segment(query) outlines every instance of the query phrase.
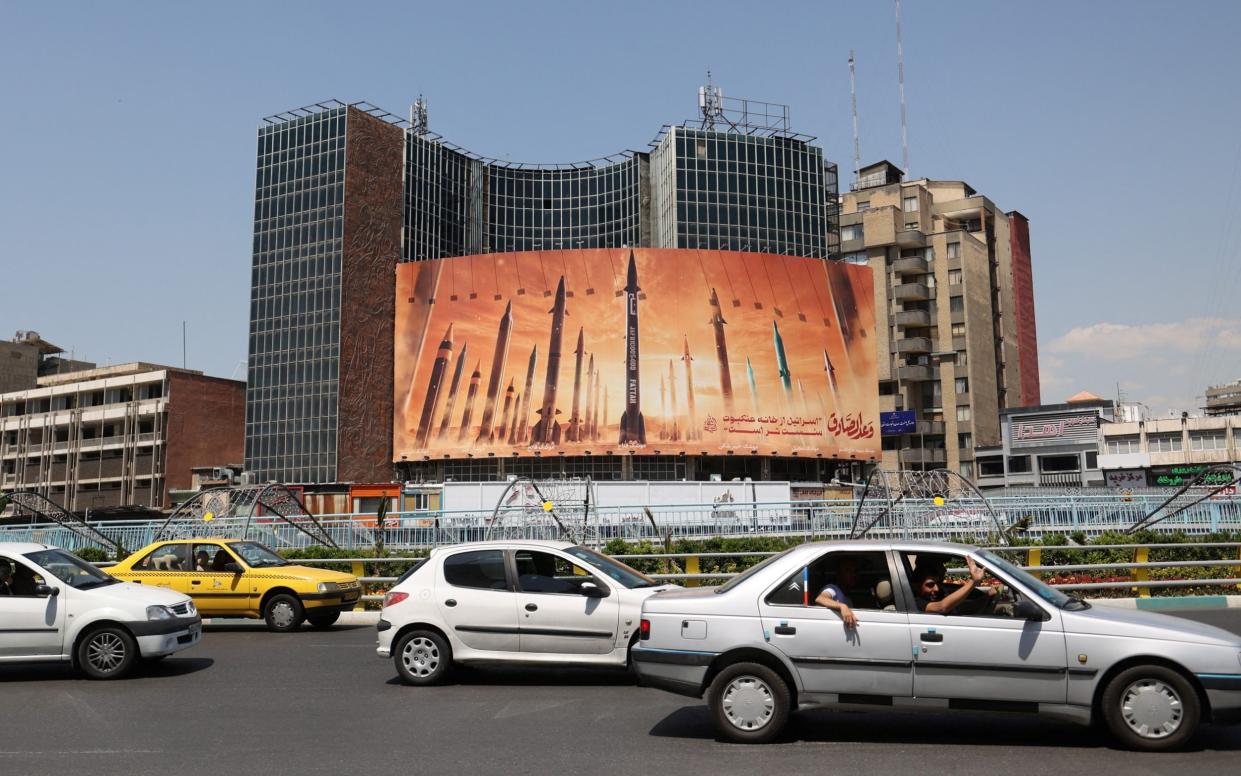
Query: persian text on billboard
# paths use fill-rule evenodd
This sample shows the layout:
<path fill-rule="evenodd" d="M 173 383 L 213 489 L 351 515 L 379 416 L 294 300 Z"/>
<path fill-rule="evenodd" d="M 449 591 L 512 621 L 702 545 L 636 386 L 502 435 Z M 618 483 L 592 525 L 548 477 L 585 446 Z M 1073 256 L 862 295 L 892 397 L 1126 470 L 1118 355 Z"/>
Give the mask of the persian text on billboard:
<path fill-rule="evenodd" d="M 875 459 L 879 454 L 878 402 L 873 339 L 873 292 L 870 268 L 805 258 L 753 253 L 662 249 L 599 249 L 479 255 L 402 264 L 397 271 L 394 458 L 630 453 L 639 454 L 772 454 Z"/>

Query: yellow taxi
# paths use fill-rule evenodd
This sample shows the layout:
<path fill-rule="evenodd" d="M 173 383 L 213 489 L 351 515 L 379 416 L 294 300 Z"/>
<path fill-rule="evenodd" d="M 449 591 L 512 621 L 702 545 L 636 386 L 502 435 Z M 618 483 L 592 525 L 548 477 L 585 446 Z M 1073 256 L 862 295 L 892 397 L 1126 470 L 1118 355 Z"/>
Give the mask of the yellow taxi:
<path fill-rule="evenodd" d="M 203 538 L 154 542 L 107 570 L 112 576 L 125 581 L 167 588 L 190 595 L 202 617 L 243 617 L 264 619 L 270 630 L 280 632 L 294 630 L 307 620 L 315 628 L 329 628 L 339 617 L 340 613 L 356 606 L 362 591 L 359 581 L 351 574 L 292 564 L 262 544 L 251 541 L 220 538 Z"/>

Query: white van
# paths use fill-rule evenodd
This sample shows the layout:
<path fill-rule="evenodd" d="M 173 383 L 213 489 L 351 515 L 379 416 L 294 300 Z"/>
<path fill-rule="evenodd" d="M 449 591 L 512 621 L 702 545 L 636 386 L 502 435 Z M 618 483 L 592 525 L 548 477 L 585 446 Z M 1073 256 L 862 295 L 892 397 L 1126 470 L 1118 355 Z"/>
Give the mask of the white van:
<path fill-rule="evenodd" d="M 91 679 L 109 679 L 123 676 L 138 659 L 155 660 L 195 645 L 201 639 L 201 619 L 189 596 L 168 590 L 119 581 L 71 553 L 48 545 L 29 543 L 0 543 L 0 663 L 35 661 L 70 661 Z"/>

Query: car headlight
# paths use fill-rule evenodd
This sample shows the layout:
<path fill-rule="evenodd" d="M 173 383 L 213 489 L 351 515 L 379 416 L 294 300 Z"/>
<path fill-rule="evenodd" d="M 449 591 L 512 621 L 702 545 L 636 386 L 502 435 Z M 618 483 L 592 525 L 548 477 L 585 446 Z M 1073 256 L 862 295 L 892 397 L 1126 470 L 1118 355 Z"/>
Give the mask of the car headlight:
<path fill-rule="evenodd" d="M 339 584 L 334 582 L 323 582 L 318 584 L 317 589 L 319 593 L 324 593 L 337 592 L 339 589 Z"/>
<path fill-rule="evenodd" d="M 173 613 L 168 607 L 160 605 L 155 605 L 146 607 L 146 613 L 148 621 L 153 621 L 171 619 L 175 617 Z"/>

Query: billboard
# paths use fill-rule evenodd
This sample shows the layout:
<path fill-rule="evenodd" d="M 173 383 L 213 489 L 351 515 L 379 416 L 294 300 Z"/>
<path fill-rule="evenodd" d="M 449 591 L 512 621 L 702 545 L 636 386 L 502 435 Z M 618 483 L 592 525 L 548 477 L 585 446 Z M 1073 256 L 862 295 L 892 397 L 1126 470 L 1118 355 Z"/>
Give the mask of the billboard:
<path fill-rule="evenodd" d="M 706 250 L 621 248 L 486 254 L 401 264 L 397 267 L 394 372 L 394 460 L 526 455 L 685 454 L 793 455 L 872 460 L 879 457 L 879 417 L 875 360 L 873 281 L 869 267 L 790 256 Z"/>

